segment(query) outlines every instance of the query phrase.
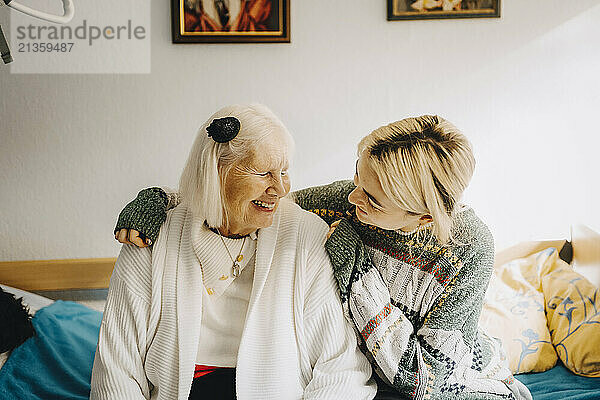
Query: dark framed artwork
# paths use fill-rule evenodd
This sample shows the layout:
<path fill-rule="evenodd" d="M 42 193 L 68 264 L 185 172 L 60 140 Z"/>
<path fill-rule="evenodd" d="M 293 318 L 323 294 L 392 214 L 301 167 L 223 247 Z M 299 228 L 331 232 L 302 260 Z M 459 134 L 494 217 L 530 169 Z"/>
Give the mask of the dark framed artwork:
<path fill-rule="evenodd" d="M 387 20 L 394 20 L 438 19 L 457 18 L 470 18 L 493 17 L 500 17 L 500 0 L 396 0 L 387 0 Z"/>
<path fill-rule="evenodd" d="M 173 43 L 232 43 L 290 42 L 290 0 L 171 0 L 172 24 L 172 37 Z"/>

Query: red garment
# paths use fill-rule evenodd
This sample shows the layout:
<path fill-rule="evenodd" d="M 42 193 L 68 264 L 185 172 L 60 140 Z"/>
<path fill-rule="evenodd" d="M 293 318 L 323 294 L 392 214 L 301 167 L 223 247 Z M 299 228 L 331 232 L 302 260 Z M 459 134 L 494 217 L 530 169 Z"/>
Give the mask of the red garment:
<path fill-rule="evenodd" d="M 204 376 L 213 372 L 220 368 L 219 367 L 211 366 L 199 365 L 195 365 L 194 379 Z"/>
<path fill-rule="evenodd" d="M 251 0 L 245 2 L 242 10 L 233 26 L 235 31 L 264 31 L 268 30 L 266 24 L 271 12 L 272 6 L 272 0 Z"/>
<path fill-rule="evenodd" d="M 216 22 L 209 16 L 203 12 L 199 14 L 195 13 L 192 13 L 185 9 L 184 14 L 184 26 L 185 32 L 210 32 L 219 31 L 220 29 Z"/>

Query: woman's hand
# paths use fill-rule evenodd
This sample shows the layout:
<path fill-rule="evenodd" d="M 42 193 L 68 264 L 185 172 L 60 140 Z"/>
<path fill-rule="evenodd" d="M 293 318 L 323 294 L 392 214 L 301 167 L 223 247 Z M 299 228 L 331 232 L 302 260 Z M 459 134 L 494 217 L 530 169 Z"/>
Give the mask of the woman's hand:
<path fill-rule="evenodd" d="M 328 240 L 330 237 L 333 233 L 338 225 L 339 225 L 340 221 L 339 219 L 331 224 L 330 228 L 326 236 Z"/>
<path fill-rule="evenodd" d="M 114 231 L 115 239 L 122 243 L 135 245 L 142 248 L 152 245 L 157 240 L 161 226 L 166 219 L 167 213 L 168 196 L 161 188 L 150 188 L 140 191 L 135 199 L 126 205 L 124 209 L 120 212 L 118 220 Z"/>
<path fill-rule="evenodd" d="M 144 248 L 149 246 L 152 244 L 152 240 L 148 238 L 144 239 L 142 235 L 137 230 L 131 229 L 121 229 L 115 233 L 115 239 L 122 243 L 135 245 L 140 248 Z"/>

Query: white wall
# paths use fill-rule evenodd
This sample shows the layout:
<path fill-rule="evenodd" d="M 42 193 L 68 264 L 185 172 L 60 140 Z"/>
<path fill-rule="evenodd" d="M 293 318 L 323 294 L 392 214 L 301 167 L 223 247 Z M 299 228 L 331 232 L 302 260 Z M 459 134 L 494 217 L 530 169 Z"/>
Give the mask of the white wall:
<path fill-rule="evenodd" d="M 461 127 L 474 143 L 479 167 L 465 198 L 491 226 L 499 248 L 529 238 L 566 237 L 570 222 L 581 221 L 600 226 L 600 213 L 594 205 L 600 198 L 597 162 L 598 124 L 594 121 L 600 111 L 600 23 L 600 7 L 595 0 L 562 1 L 556 0 L 504 0 L 501 19 L 486 19 L 386 22 L 384 0 L 295 0 L 292 5 L 292 44 L 171 45 L 169 1 L 152 1 L 151 75 L 16 75 L 0 64 L 0 260 L 42 259 L 116 256 L 119 247 L 111 235 L 118 211 L 142 187 L 161 184 L 175 186 L 198 126 L 216 109 L 228 103 L 258 101 L 269 105 L 282 119 L 296 138 L 298 148 L 292 173 L 293 189 L 352 176 L 356 142 L 364 135 L 384 123 L 421 113 L 438 113 Z M 4 7 L 0 22 L 8 20 Z"/>

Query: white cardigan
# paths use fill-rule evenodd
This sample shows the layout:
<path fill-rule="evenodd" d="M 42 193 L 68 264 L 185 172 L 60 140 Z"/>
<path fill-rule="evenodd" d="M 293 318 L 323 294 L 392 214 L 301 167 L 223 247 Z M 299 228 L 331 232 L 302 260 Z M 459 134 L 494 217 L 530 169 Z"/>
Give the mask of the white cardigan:
<path fill-rule="evenodd" d="M 271 226 L 260 230 L 257 245 L 254 282 L 239 351 L 236 375 L 237 399 L 372 399 L 377 390 L 370 380 L 371 366 L 357 347 L 355 333 L 343 315 L 329 259 L 323 247 L 328 227 L 321 219 L 287 200 L 282 200 Z M 201 320 L 203 286 L 201 269 L 191 241 L 191 226 L 199 223 L 184 206 L 180 206 L 168 212 L 168 217 L 152 250 L 123 245 L 112 276 L 92 374 L 91 399 L 144 399 L 187 400 L 193 378 Z"/>

